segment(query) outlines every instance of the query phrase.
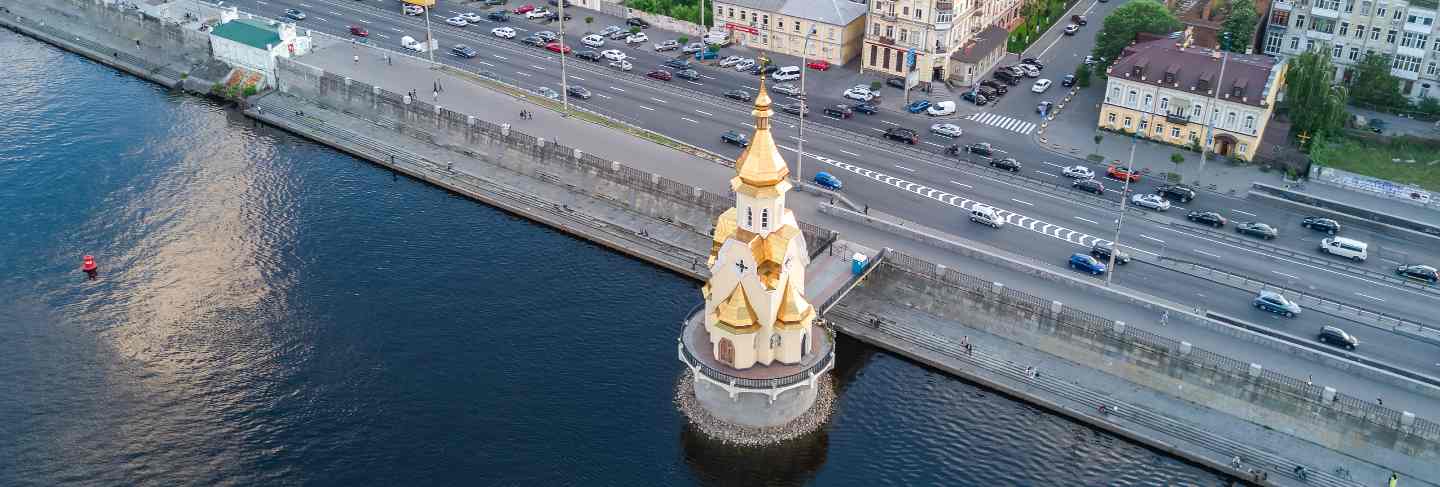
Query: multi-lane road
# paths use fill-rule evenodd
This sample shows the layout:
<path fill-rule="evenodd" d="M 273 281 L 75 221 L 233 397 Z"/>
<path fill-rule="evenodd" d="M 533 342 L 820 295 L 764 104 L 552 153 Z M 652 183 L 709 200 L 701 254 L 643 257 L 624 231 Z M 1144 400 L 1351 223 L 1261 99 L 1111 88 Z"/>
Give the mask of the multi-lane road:
<path fill-rule="evenodd" d="M 1063 267 L 1069 255 L 1114 240 L 1120 182 L 1106 179 L 1107 197 L 1099 198 L 1070 189 L 1059 168 L 1081 163 L 1102 174 L 1105 167 L 1048 152 L 1033 142 L 1026 128 L 1039 119 L 1022 117 L 1040 101 L 1061 96 L 1056 88 L 1046 95 L 1030 94 L 1027 83 L 1013 88 L 998 104 L 981 113 L 961 101 L 962 113 L 939 119 L 903 112 L 900 90 L 885 87 L 881 112 L 843 120 L 820 115 L 820 107 L 850 102 L 839 96 L 855 73 L 809 71 L 806 76 L 812 115 L 805 120 L 803 177 L 824 170 L 845 179 L 845 193 L 858 202 L 933 227 Z M 1217 238 L 1184 221 L 1186 210 L 1219 210 L 1232 221 L 1263 221 L 1280 228 L 1280 238 L 1264 244 L 1313 254 L 1322 235 L 1298 227 L 1301 214 L 1230 195 L 1204 192 L 1197 199 L 1150 218 L 1127 217 L 1119 242 L 1133 253 L 1182 259 L 1429 325 L 1438 296 L 1367 277 Z M 574 104 L 725 155 L 738 155 L 739 148 L 719 141 L 727 129 L 747 133 L 751 126 L 750 105 L 721 96 L 727 90 L 756 88 L 755 77 L 730 69 L 697 64 L 702 79 L 665 82 L 644 78 L 642 74 L 681 54 L 653 52 L 653 44 L 679 36 L 650 28 L 650 41 L 634 48 L 612 40 L 600 49 L 621 49 L 635 66 L 629 73 L 571 57 L 567 61 L 568 83 L 587 87 L 596 97 Z M 1288 320 L 1252 309 L 1251 294 L 1143 264 L 1130 264 L 1117 271 L 1115 281 L 1178 302 L 1233 315 L 1300 335 L 1311 335 L 1321 324 L 1338 324 L 1361 336 L 1365 349 L 1386 350 L 1385 360 L 1433 373 L 1440 348 L 1316 312 Z M 516 16 L 504 24 L 485 22 L 457 29 L 442 19 L 468 10 L 483 14 L 478 2 L 465 6 L 443 1 L 435 9 L 432 25 L 440 45 L 436 61 L 496 77 L 521 87 L 561 89 L 559 55 L 490 34 L 491 27 L 507 24 L 523 36 L 541 30 L 559 31 L 558 23 L 537 24 Z M 424 18 L 402 15 L 398 0 L 238 0 L 225 3 L 262 16 L 281 18 L 287 8 L 299 8 L 309 15 L 299 24 L 319 32 L 348 38 L 350 25 L 365 27 L 375 46 L 412 54 L 400 46 L 400 36 L 424 38 Z M 1427 240 L 1399 238 L 1347 227 L 1343 235 L 1370 242 L 1371 259 L 1357 266 L 1382 273 L 1402 262 L 1440 263 L 1440 247 Z M 1047 65 L 1044 76 L 1056 79 L 1071 71 L 1089 49 L 1089 29 L 1080 36 L 1062 38 L 1056 31 L 1039 40 L 1037 54 Z M 989 141 L 1025 165 L 1014 175 L 943 154 L 946 145 Z M 566 43 L 580 50 L 583 33 L 621 22 L 594 12 L 574 9 L 566 30 Z M 1009 225 L 998 231 L 968 222 L 968 210 L 977 203 L 1000 208 Z M 777 125 L 781 145 L 793 153 L 800 138 L 795 117 L 782 114 Z M 909 127 L 921 133 L 921 142 L 913 146 L 886 141 L 880 136 L 887 127 Z M 956 140 L 927 133 L 928 125 L 940 121 L 958 124 L 967 132 Z M 1113 4 L 1087 3 L 1076 8 L 1091 15 L 1093 30 Z M 471 59 L 448 55 L 449 47 L 461 43 L 477 48 L 481 55 Z M 1147 177 L 1131 187 L 1137 192 L 1152 192 L 1157 178 Z M 752 58 L 756 53 L 730 48 L 721 51 Z M 391 69 L 375 59 L 364 59 L 378 69 Z M 796 100 L 772 93 L 778 104 Z M 589 15 L 597 18 L 593 25 L 582 22 Z"/>

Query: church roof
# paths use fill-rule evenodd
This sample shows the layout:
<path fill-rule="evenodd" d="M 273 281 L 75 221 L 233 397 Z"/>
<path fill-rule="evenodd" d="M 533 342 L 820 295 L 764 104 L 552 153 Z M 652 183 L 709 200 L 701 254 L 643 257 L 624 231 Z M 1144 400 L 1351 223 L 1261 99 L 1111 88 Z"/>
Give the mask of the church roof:
<path fill-rule="evenodd" d="M 750 143 L 735 162 L 739 179 L 747 185 L 757 187 L 773 186 L 785 180 L 789 173 L 788 166 L 780 153 L 771 133 L 770 120 L 773 114 L 770 97 L 762 79 L 752 114 L 755 118 L 755 130 Z"/>
<path fill-rule="evenodd" d="M 801 324 L 808 323 L 808 319 L 814 316 L 814 308 L 799 292 L 793 284 L 787 283 L 786 288 L 783 294 L 778 315 L 778 321 L 784 324 Z"/>
<path fill-rule="evenodd" d="M 715 308 L 718 323 L 733 329 L 744 329 L 756 326 L 758 320 L 747 297 L 742 285 L 737 285 L 728 298 Z"/>

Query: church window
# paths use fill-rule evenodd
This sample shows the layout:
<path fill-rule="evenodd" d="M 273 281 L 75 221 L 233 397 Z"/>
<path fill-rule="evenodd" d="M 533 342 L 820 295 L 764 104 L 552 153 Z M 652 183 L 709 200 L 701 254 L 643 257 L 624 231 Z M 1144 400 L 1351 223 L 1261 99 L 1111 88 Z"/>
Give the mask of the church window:
<path fill-rule="evenodd" d="M 746 211 L 746 227 L 753 227 L 753 208 L 747 206 Z"/>
<path fill-rule="evenodd" d="M 772 334 L 770 340 L 770 344 L 771 348 L 780 348 L 782 341 L 781 335 L 777 334 Z"/>
<path fill-rule="evenodd" d="M 768 209 L 762 209 L 761 214 L 761 229 L 768 229 L 769 218 L 769 214 Z"/>

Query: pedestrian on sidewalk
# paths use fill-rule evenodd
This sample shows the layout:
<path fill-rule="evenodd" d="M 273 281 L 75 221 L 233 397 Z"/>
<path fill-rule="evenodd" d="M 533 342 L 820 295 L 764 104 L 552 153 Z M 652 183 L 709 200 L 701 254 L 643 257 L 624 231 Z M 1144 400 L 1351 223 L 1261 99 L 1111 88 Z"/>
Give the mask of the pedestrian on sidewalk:
<path fill-rule="evenodd" d="M 1163 311 L 1160 320 L 1160 325 L 1165 327 L 1168 323 L 1169 313 L 1168 315 L 1168 309 Z"/>
<path fill-rule="evenodd" d="M 388 54 L 386 54 L 385 57 L 387 64 L 388 65 L 393 66 L 392 57 Z"/>
<path fill-rule="evenodd" d="M 1313 386 L 1313 374 L 1310 374 L 1307 378 L 1307 386 Z"/>
<path fill-rule="evenodd" d="M 1237 455 L 1232 458 L 1231 463 L 1232 468 L 1239 470 L 1241 467 L 1241 458 Z"/>
<path fill-rule="evenodd" d="M 353 60 L 355 64 L 358 64 L 359 60 L 359 56 L 358 55 L 354 55 L 353 58 Z"/>
<path fill-rule="evenodd" d="M 1383 406 L 1383 399 L 1379 397 L 1377 397 L 1377 404 Z"/>
<path fill-rule="evenodd" d="M 973 355 L 973 344 L 966 343 L 965 347 L 967 355 Z"/>
<path fill-rule="evenodd" d="M 438 98 L 439 92 L 437 91 L 432 91 L 432 101 L 438 103 Z"/>

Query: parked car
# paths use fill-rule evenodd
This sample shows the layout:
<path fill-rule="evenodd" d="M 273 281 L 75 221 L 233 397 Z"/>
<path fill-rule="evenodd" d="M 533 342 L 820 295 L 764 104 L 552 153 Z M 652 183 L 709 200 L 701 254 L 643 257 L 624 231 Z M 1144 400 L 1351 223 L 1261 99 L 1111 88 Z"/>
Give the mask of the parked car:
<path fill-rule="evenodd" d="M 608 50 L 601 51 L 601 55 L 606 59 L 613 61 L 624 61 L 629 57 L 625 53 L 617 49 L 610 49 Z"/>
<path fill-rule="evenodd" d="M 653 79 L 665 81 L 671 81 L 673 77 L 669 71 L 656 69 L 646 73 L 645 76 Z"/>
<path fill-rule="evenodd" d="M 445 23 L 457 27 L 466 27 L 470 24 L 463 17 L 457 16 L 445 18 Z"/>
<path fill-rule="evenodd" d="M 821 71 L 826 71 L 831 68 L 831 64 L 827 61 L 823 60 L 815 60 L 810 62 L 806 66 L 810 69 Z"/>
<path fill-rule="evenodd" d="M 700 52 L 705 50 L 705 45 L 700 42 L 693 42 L 686 45 L 682 48 L 682 52 L 687 54 L 691 54 Z"/>
<path fill-rule="evenodd" d="M 974 154 L 985 157 L 993 157 L 994 153 L 996 150 L 990 143 L 982 142 L 970 144 L 964 147 L 965 152 Z"/>
<path fill-rule="evenodd" d="M 974 91 L 966 91 L 961 94 L 962 100 L 973 102 L 976 106 L 985 106 L 990 100 L 989 98 Z"/>
<path fill-rule="evenodd" d="M 1187 203 L 1193 200 L 1197 196 L 1197 192 L 1193 189 L 1187 186 L 1179 184 L 1162 184 L 1156 188 L 1155 192 L 1162 197 L 1182 203 Z"/>
<path fill-rule="evenodd" d="M 605 38 L 598 34 L 591 34 L 584 36 L 581 40 L 582 44 L 593 47 L 602 47 L 605 43 Z"/>
<path fill-rule="evenodd" d="M 809 106 L 802 106 L 800 102 L 780 105 L 779 108 L 783 112 L 801 117 L 808 116 L 809 110 Z"/>
<path fill-rule="evenodd" d="M 840 104 L 838 105 L 833 105 L 825 108 L 823 112 L 825 115 L 843 119 L 848 119 L 854 117 L 854 111 L 847 105 Z"/>
<path fill-rule="evenodd" d="M 874 99 L 875 95 L 867 86 L 861 85 L 857 85 L 844 92 L 843 97 L 863 102 L 868 102 Z"/>
<path fill-rule="evenodd" d="M 1093 275 L 1100 275 L 1106 272 L 1106 265 L 1089 255 L 1080 253 L 1076 253 L 1071 256 L 1068 263 L 1070 268 L 1088 272 Z"/>
<path fill-rule="evenodd" d="M 1088 25 L 1088 20 L 1084 15 L 1074 14 L 1070 19 L 1073 24 L 1076 24 L 1081 26 Z"/>
<path fill-rule="evenodd" d="M 1343 348 L 1354 351 L 1357 348 L 1359 343 L 1358 339 L 1339 328 L 1334 326 L 1323 326 L 1317 336 L 1317 340 L 1326 344 Z"/>
<path fill-rule="evenodd" d="M 483 4 L 486 6 L 499 6 L 504 4 L 508 0 L 483 0 Z"/>
<path fill-rule="evenodd" d="M 617 60 L 610 63 L 609 62 L 609 66 L 616 69 L 627 72 L 633 70 L 633 65 L 629 61 L 621 59 L 623 60 Z"/>
<path fill-rule="evenodd" d="M 492 29 L 492 35 L 502 38 L 509 39 L 514 39 L 517 35 L 517 31 L 510 27 L 500 27 Z"/>
<path fill-rule="evenodd" d="M 1025 76 L 1031 78 L 1039 78 L 1041 68 L 1036 65 L 1023 63 L 1012 66 L 1012 67 L 1021 72 Z"/>
<path fill-rule="evenodd" d="M 887 78 L 885 83 L 889 86 L 901 89 L 905 89 L 906 83 L 905 78 L 896 76 L 892 76 Z"/>
<path fill-rule="evenodd" d="M 1071 74 L 1066 74 L 1062 79 L 1061 83 L 1062 87 L 1070 87 L 1075 85 L 1077 79 L 1075 75 Z"/>
<path fill-rule="evenodd" d="M 758 63 L 750 69 L 749 73 L 756 76 L 768 75 L 777 71 L 779 68 L 774 65 L 767 65 L 762 63 Z"/>
<path fill-rule="evenodd" d="M 1222 215 L 1217 212 L 1211 211 L 1190 211 L 1186 217 L 1190 221 L 1217 228 L 1222 227 L 1228 222 Z"/>
<path fill-rule="evenodd" d="M 587 100 L 593 96 L 590 91 L 582 86 L 576 85 L 568 85 L 566 92 L 572 97 Z"/>
<path fill-rule="evenodd" d="M 369 35 L 368 31 L 362 27 L 358 26 L 349 26 L 348 30 L 351 35 L 359 37 L 368 37 Z"/>
<path fill-rule="evenodd" d="M 745 59 L 743 57 L 731 55 L 723 59 L 718 63 L 720 67 L 732 67 L 743 60 Z"/>
<path fill-rule="evenodd" d="M 1274 239 L 1278 237 L 1278 230 L 1268 224 L 1257 222 L 1237 222 L 1235 226 L 1237 233 L 1256 236 L 1266 240 Z"/>
<path fill-rule="evenodd" d="M 1131 197 L 1131 203 L 1137 206 L 1143 207 L 1158 211 L 1165 211 L 1169 209 L 1171 205 L 1169 201 L 1164 199 L 1157 195 L 1151 194 L 1136 194 Z"/>
<path fill-rule="evenodd" d="M 814 182 L 822 187 L 835 191 L 841 190 L 843 185 L 841 180 L 832 175 L 827 172 L 822 171 L 817 173 L 814 178 Z"/>
<path fill-rule="evenodd" d="M 1079 165 L 1063 167 L 1061 171 L 1063 175 L 1075 179 L 1092 179 L 1095 174 L 1092 170 L 1087 167 Z"/>
<path fill-rule="evenodd" d="M 1103 185 L 1100 181 L 1093 179 L 1078 180 L 1078 179 L 1072 182 L 1072 188 L 1103 196 L 1105 190 Z"/>
<path fill-rule="evenodd" d="M 1341 229 L 1341 224 L 1336 220 L 1328 218 L 1314 216 L 1306 217 L 1302 220 L 1302 227 L 1317 231 L 1324 232 L 1330 235 L 1336 235 Z"/>
<path fill-rule="evenodd" d="M 691 69 L 692 65 L 690 60 L 677 58 L 665 61 L 662 65 L 671 68 L 679 70 Z"/>
<path fill-rule="evenodd" d="M 654 44 L 654 50 L 658 52 L 662 52 L 672 50 L 678 50 L 681 46 L 677 40 L 667 40 L 662 42 Z"/>
<path fill-rule="evenodd" d="M 1440 281 L 1440 273 L 1437 273 L 1437 268 L 1427 265 L 1422 265 L 1416 264 L 1414 265 L 1402 265 L 1396 267 L 1396 273 L 1402 277 L 1427 282 L 1434 284 Z"/>
<path fill-rule="evenodd" d="M 963 133 L 962 129 L 957 125 L 949 123 L 941 123 L 939 124 L 935 124 L 930 127 L 931 132 L 941 136 L 955 138 L 961 136 Z"/>
<path fill-rule="evenodd" d="M 1004 83 L 993 80 L 987 79 L 981 81 L 979 85 L 986 87 L 996 90 L 996 92 L 1002 95 L 1008 93 L 1008 86 Z"/>
<path fill-rule="evenodd" d="M 634 33 L 626 37 L 626 44 L 638 44 L 645 43 L 649 41 L 648 36 L 643 32 L 637 32 L 639 33 Z"/>
<path fill-rule="evenodd" d="M 631 34 L 628 29 L 617 31 L 605 36 L 611 40 L 618 40 L 622 41 L 628 38 Z"/>
<path fill-rule="evenodd" d="M 603 56 L 599 52 L 592 50 L 583 50 L 575 53 L 575 57 L 579 59 L 583 59 L 588 61 L 597 62 L 602 60 Z"/>
<path fill-rule="evenodd" d="M 1104 61 L 1104 57 L 1098 57 L 1087 55 L 1084 59 L 1083 63 L 1087 65 L 1093 65 L 1100 62 Z"/>
<path fill-rule="evenodd" d="M 989 87 L 981 85 L 983 86 L 976 86 L 974 90 L 977 93 L 984 96 L 988 100 L 997 100 L 1002 95 L 999 91 Z"/>
<path fill-rule="evenodd" d="M 743 148 L 748 147 L 749 143 L 748 138 L 744 135 L 732 130 L 728 130 L 720 136 L 723 142 L 739 146 Z"/>
<path fill-rule="evenodd" d="M 516 8 L 512 11 L 514 14 L 521 15 L 527 14 L 535 10 L 537 8 L 532 4 L 526 4 Z"/>
<path fill-rule="evenodd" d="M 747 91 L 739 89 L 725 91 L 723 94 L 725 97 L 745 102 L 750 102 L 754 97 Z"/>
<path fill-rule="evenodd" d="M 1072 36 L 1076 34 L 1080 30 L 1080 26 L 1075 24 L 1069 24 L 1064 30 L 1064 35 L 1068 35 Z"/>
<path fill-rule="evenodd" d="M 1293 317 L 1299 315 L 1302 311 L 1300 306 L 1296 303 L 1290 301 L 1281 294 L 1273 291 L 1265 290 L 1261 290 L 1258 295 L 1252 302 L 1253 306 L 1259 309 L 1281 315 L 1285 317 Z"/>
<path fill-rule="evenodd" d="M 1032 57 L 1029 57 L 1022 59 L 1021 64 L 1028 65 L 1033 67 L 1038 70 L 1042 70 L 1046 67 L 1041 61 L 1036 58 Z"/>
<path fill-rule="evenodd" d="M 793 97 L 801 94 L 800 88 L 796 85 L 791 83 L 780 83 L 782 84 L 777 84 L 771 87 L 771 91 Z"/>
<path fill-rule="evenodd" d="M 694 53 L 694 59 L 699 60 L 707 60 L 716 59 L 719 57 L 719 53 L 717 51 L 709 50 L 702 50 Z"/>
<path fill-rule="evenodd" d="M 559 39 L 559 35 L 552 31 L 540 31 L 532 34 L 533 36 L 538 37 L 546 41 L 547 43 L 556 41 Z"/>
<path fill-rule="evenodd" d="M 734 64 L 734 69 L 737 71 L 746 71 L 754 67 L 756 64 L 754 60 L 746 58 Z"/>
<path fill-rule="evenodd" d="M 458 15 L 463 19 L 472 24 L 483 22 L 484 18 L 480 15 L 476 13 L 471 12 L 468 12 Z"/>
<path fill-rule="evenodd" d="M 1047 79 L 1038 79 L 1032 86 L 1031 92 L 1036 93 L 1043 93 L 1049 89 L 1052 84 L 1051 80 Z"/>
<path fill-rule="evenodd" d="M 552 42 L 546 45 L 546 49 L 550 51 L 562 54 L 571 54 L 572 48 L 559 42 Z"/>
<path fill-rule="evenodd" d="M 291 19 L 296 20 L 303 20 L 308 16 L 303 12 L 299 10 L 291 8 L 285 10 L 285 16 Z"/>
<path fill-rule="evenodd" d="M 933 117 L 936 116 L 945 116 L 954 114 L 956 110 L 955 102 L 946 100 L 933 104 L 926 109 L 926 114 Z"/>
<path fill-rule="evenodd" d="M 886 129 L 883 135 L 885 138 L 907 143 L 911 145 L 917 145 L 919 139 L 917 133 L 911 129 L 899 127 L 891 127 Z"/>
<path fill-rule="evenodd" d="M 1109 262 L 1113 252 L 1114 254 L 1114 262 L 1118 265 L 1124 265 L 1131 261 L 1131 255 L 1123 251 L 1115 252 L 1112 245 L 1108 244 L 1102 244 L 1096 243 L 1092 248 L 1090 254 L 1097 259 L 1103 262 Z"/>
<path fill-rule="evenodd" d="M 778 69 L 770 75 L 770 79 L 777 81 L 787 81 L 796 80 L 801 77 L 801 69 L 797 66 L 786 66 Z"/>
<path fill-rule="evenodd" d="M 878 114 L 878 106 L 872 103 L 858 103 L 850 106 L 855 112 L 870 115 Z"/>
<path fill-rule="evenodd" d="M 697 71 L 693 69 L 682 69 L 675 72 L 675 76 L 684 79 L 693 81 L 701 79 L 701 75 Z"/>
<path fill-rule="evenodd" d="M 599 32 L 597 34 L 607 38 L 612 35 L 626 31 L 623 27 L 613 25 L 607 27 L 603 29 Z"/>
<path fill-rule="evenodd" d="M 412 16 L 416 16 L 421 15 L 425 13 L 425 8 L 417 5 L 407 4 L 403 6 L 402 11 L 405 15 Z"/>
<path fill-rule="evenodd" d="M 1139 182 L 1141 175 L 1128 167 L 1120 164 L 1118 162 L 1114 163 L 1107 167 L 1106 175 L 1111 178 L 1123 181 L 1127 179 L 1131 182 Z"/>
<path fill-rule="evenodd" d="M 926 99 L 921 99 L 913 102 L 906 106 L 906 110 L 910 113 L 917 114 L 927 109 L 932 103 Z"/>
<path fill-rule="evenodd" d="M 543 8 L 537 8 L 523 14 L 528 18 L 533 20 L 540 19 L 550 16 L 550 10 Z"/>
<path fill-rule="evenodd" d="M 506 22 L 510 21 L 508 13 L 502 10 L 496 10 L 498 11 L 493 11 L 487 14 L 486 17 L 489 20 L 497 22 Z"/>
<path fill-rule="evenodd" d="M 541 21 L 548 22 L 552 22 L 557 20 L 561 17 L 557 12 L 553 11 L 549 11 L 545 16 L 540 19 Z M 564 20 L 568 21 L 572 20 L 572 14 L 568 12 L 564 14 Z"/>
<path fill-rule="evenodd" d="M 1010 86 L 1015 86 L 1020 83 L 1022 76 L 1018 76 L 1010 72 L 1003 70 L 996 70 L 993 75 L 995 80 L 1002 82 Z"/>
<path fill-rule="evenodd" d="M 1001 158 L 999 159 L 992 159 L 989 161 L 989 165 L 996 168 L 1017 173 L 1021 171 L 1023 165 L 1013 158 Z"/>
<path fill-rule="evenodd" d="M 626 20 L 626 24 L 634 27 L 638 27 L 642 29 L 648 29 L 651 25 L 646 21 L 637 17 L 631 17 Z"/>
<path fill-rule="evenodd" d="M 543 38 L 532 35 L 523 39 L 521 42 L 528 45 L 539 47 L 544 47 L 548 44 Z"/>

